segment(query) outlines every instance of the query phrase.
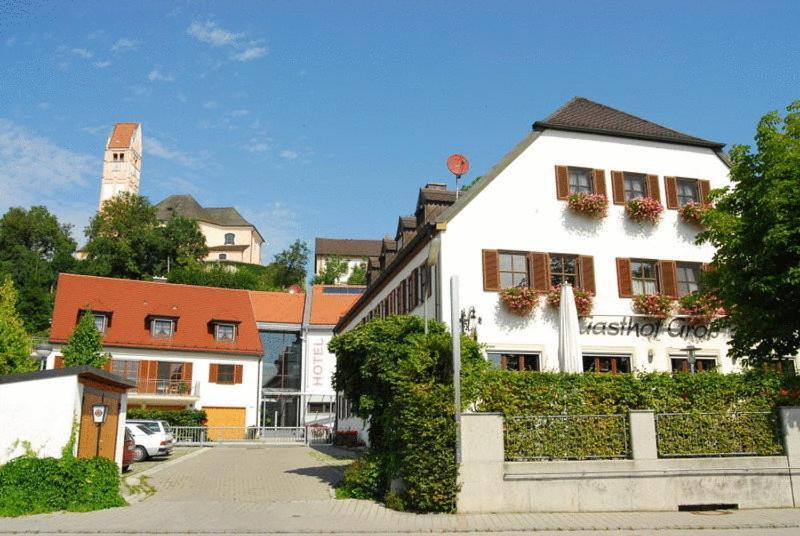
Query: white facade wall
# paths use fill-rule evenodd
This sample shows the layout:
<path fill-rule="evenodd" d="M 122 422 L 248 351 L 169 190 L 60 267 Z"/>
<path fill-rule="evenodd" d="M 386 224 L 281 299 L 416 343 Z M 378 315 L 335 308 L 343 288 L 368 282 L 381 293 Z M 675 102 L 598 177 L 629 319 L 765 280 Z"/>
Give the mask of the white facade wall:
<path fill-rule="evenodd" d="M 461 308 L 474 306 L 483 323 L 477 327 L 479 340 L 491 349 L 542 351 L 544 370 L 558 370 L 558 314 L 543 302 L 531 317 L 522 318 L 510 313 L 500 305 L 497 292 L 483 291 L 482 249 L 500 249 L 586 255 L 593 255 L 596 286 L 593 321 L 617 321 L 633 313 L 630 299 L 619 298 L 615 257 L 674 260 L 692 262 L 709 262 L 714 255 L 710 245 L 695 245 L 696 229 L 679 221 L 678 211 L 665 209 L 661 222 L 655 226 L 631 222 L 624 214 L 624 206 L 609 203 L 609 216 L 602 220 L 589 219 L 573 213 L 556 195 L 555 165 L 566 165 L 605 170 L 607 192 L 611 199 L 611 170 L 658 174 L 662 204 L 666 205 L 663 176 L 679 176 L 709 180 L 713 189 L 728 185 L 728 168 L 711 149 L 615 138 L 605 136 L 547 130 L 450 221 L 442 235 L 442 311 L 449 311 L 449 280 L 451 275 L 459 275 Z M 583 351 L 631 353 L 633 370 L 670 370 L 669 357 L 691 342 L 702 349 L 697 356 L 724 356 L 727 348 L 725 335 L 708 340 L 661 335 L 656 338 L 585 334 L 580 340 Z M 734 364 L 725 359 L 718 361 L 723 372 L 731 371 Z"/>
<path fill-rule="evenodd" d="M 74 422 L 79 421 L 81 410 L 81 396 L 76 375 L 4 384 L 0 384 L 0 464 L 26 453 L 22 442 L 28 442 L 33 450 L 41 457 L 60 457 L 63 447 L 68 443 Z"/>
<path fill-rule="evenodd" d="M 260 359 L 256 356 L 250 356 L 148 349 L 107 348 L 105 350 L 112 354 L 112 359 L 125 360 L 139 360 L 186 362 L 192 362 L 192 394 L 198 398 L 171 395 L 162 397 L 154 394 L 138 394 L 135 388 L 130 390 L 128 396 L 128 405 L 164 406 L 169 405 L 179 408 L 189 406 L 199 410 L 205 407 L 245 407 L 245 423 L 248 427 L 257 423 L 257 411 L 260 394 L 258 389 L 260 372 L 259 365 Z M 209 382 L 209 371 L 211 363 L 220 364 L 242 364 L 242 384 L 218 384 Z M 47 368 L 53 368 L 54 359 L 61 351 L 56 346 L 48 359 Z"/>
<path fill-rule="evenodd" d="M 225 260 L 229 260 L 256 264 L 260 264 L 261 260 L 261 240 L 254 228 L 245 226 L 241 227 L 237 227 L 221 226 L 202 221 L 197 221 L 198 226 L 205 237 L 208 247 L 225 246 L 225 234 L 230 233 L 234 233 L 234 246 L 240 246 L 245 245 L 248 247 L 242 251 L 234 250 L 236 249 L 210 251 L 205 260 L 209 261 L 214 260 L 219 260 L 219 256 L 222 252 L 227 256 Z"/>
<path fill-rule="evenodd" d="M 367 267 L 368 258 L 360 257 L 343 257 L 341 258 L 347 262 L 347 268 L 345 272 L 334 281 L 334 284 L 346 284 L 352 274 L 354 269 L 359 266 L 364 266 L 365 272 Z M 329 259 L 329 257 L 322 256 L 317 258 L 315 265 L 315 275 L 320 275 L 323 271 Z"/>
<path fill-rule="evenodd" d="M 312 325 L 309 329 L 303 342 L 304 356 L 302 365 L 303 371 L 303 384 L 302 391 L 309 395 L 320 395 L 330 397 L 335 395 L 332 382 L 336 364 L 336 356 L 328 351 L 328 344 L 333 336 L 331 328 L 315 329 Z"/>

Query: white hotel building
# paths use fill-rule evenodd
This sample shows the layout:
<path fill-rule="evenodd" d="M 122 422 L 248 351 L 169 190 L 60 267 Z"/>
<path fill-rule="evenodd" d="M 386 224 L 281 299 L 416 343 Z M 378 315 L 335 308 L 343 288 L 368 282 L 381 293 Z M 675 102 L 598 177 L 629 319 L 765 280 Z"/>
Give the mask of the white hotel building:
<path fill-rule="evenodd" d="M 421 190 L 416 210 L 416 231 L 378 275 L 370 278 L 370 287 L 335 328 L 342 333 L 375 316 L 410 313 L 450 322 L 450 276 L 459 276 L 460 307 L 467 312 L 474 308 L 478 341 L 486 345 L 488 358 L 506 368 L 558 371 L 558 311 L 543 300 L 531 314 L 523 317 L 510 313 L 499 300 L 499 289 L 521 283 L 543 291 L 564 280 L 596 292 L 591 316 L 581 318 L 580 343 L 585 371 L 612 372 L 670 370 L 686 368 L 688 344 L 697 347 L 698 368 L 732 371 L 740 365 L 727 356 L 727 333 L 710 333 L 706 325 L 688 331 L 685 318 L 667 318 L 657 331 L 650 320 L 634 314 L 631 295 L 656 292 L 677 297 L 696 289 L 696 282 L 704 264 L 713 260 L 712 246 L 695 244 L 698 228 L 680 220 L 678 208 L 689 201 L 703 201 L 709 190 L 729 185 L 728 166 L 721 144 L 684 134 L 583 98 L 574 98 L 546 119 L 533 124 L 533 130 L 471 188 L 457 197 L 444 195 L 444 185 L 430 184 Z M 596 220 L 573 212 L 565 199 L 574 192 L 604 193 L 609 199 L 608 217 Z M 624 200 L 645 195 L 659 200 L 665 208 L 658 224 L 636 223 L 625 214 Z"/>

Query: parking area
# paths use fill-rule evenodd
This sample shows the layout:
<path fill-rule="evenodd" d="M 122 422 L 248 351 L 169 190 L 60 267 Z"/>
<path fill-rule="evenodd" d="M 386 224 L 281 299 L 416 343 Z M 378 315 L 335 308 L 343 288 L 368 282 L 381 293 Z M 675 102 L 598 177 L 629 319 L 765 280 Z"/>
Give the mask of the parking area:
<path fill-rule="evenodd" d="M 171 455 L 164 457 L 155 457 L 142 462 L 137 462 L 131 465 L 129 471 L 124 474 L 123 477 L 128 477 L 140 474 L 146 471 L 166 465 L 184 456 L 192 453 L 200 449 L 199 447 L 175 447 Z"/>

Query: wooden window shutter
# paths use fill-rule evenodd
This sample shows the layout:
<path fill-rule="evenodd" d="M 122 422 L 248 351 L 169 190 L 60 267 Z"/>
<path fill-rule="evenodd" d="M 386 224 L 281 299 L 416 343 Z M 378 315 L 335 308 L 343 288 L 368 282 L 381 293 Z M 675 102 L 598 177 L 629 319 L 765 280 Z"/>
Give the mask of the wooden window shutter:
<path fill-rule="evenodd" d="M 53 368 L 58 369 L 64 368 L 64 359 L 63 355 L 56 355 L 54 359 L 54 363 Z"/>
<path fill-rule="evenodd" d="M 193 374 L 193 362 L 184 362 L 183 367 L 182 380 L 186 382 L 191 382 Z"/>
<path fill-rule="evenodd" d="M 209 369 L 209 382 L 212 383 L 217 383 L 218 373 L 218 365 L 216 364 L 210 364 Z"/>
<path fill-rule="evenodd" d="M 567 166 L 555 166 L 556 185 L 557 199 L 562 200 L 566 200 L 569 196 L 569 175 Z"/>
<path fill-rule="evenodd" d="M 630 263 L 630 259 L 626 258 L 617 258 L 616 263 L 619 295 L 622 298 L 627 298 L 632 297 L 633 292 Z"/>
<path fill-rule="evenodd" d="M 531 252 L 528 254 L 529 282 L 529 286 L 533 289 L 546 292 L 550 290 L 549 257 L 547 253 L 537 252 Z"/>
<path fill-rule="evenodd" d="M 676 262 L 669 260 L 658 261 L 658 266 L 660 286 L 660 293 L 664 295 L 675 297 L 677 296 L 677 279 Z"/>
<path fill-rule="evenodd" d="M 624 187 L 624 177 L 623 172 L 619 171 L 611 171 L 612 181 L 612 195 L 614 204 L 625 204 Z"/>
<path fill-rule="evenodd" d="M 501 354 L 500 367 L 502 370 L 506 370 L 508 366 L 507 361 L 507 355 L 503 354 Z"/>
<path fill-rule="evenodd" d="M 708 201 L 710 190 L 710 181 L 706 180 L 698 180 L 698 186 L 700 201 L 702 203 L 708 203 Z"/>
<path fill-rule="evenodd" d="M 243 365 L 239 364 L 235 365 L 234 366 L 234 384 L 241 384 L 243 380 Z"/>
<path fill-rule="evenodd" d="M 107 372 L 111 372 L 112 370 L 112 359 L 108 359 L 103 365 L 101 368 L 103 370 Z"/>
<path fill-rule="evenodd" d="M 649 197 L 660 201 L 660 191 L 659 186 L 658 175 L 653 175 L 651 174 L 646 176 L 647 192 Z"/>
<path fill-rule="evenodd" d="M 672 177 L 664 176 L 666 204 L 668 209 L 678 209 L 677 182 L 676 177 Z"/>
<path fill-rule="evenodd" d="M 484 291 L 495 291 L 499 289 L 499 255 L 497 250 L 483 250 L 483 275 Z M 430 288 L 430 278 L 428 278 L 428 288 Z"/>
<path fill-rule="evenodd" d="M 580 287 L 595 294 L 596 291 L 594 269 L 594 262 L 592 256 L 580 256 L 579 260 L 580 274 Z"/>
<path fill-rule="evenodd" d="M 594 189 L 594 194 L 600 194 L 606 196 L 607 194 L 605 179 L 605 171 L 601 169 L 593 169 Z"/>

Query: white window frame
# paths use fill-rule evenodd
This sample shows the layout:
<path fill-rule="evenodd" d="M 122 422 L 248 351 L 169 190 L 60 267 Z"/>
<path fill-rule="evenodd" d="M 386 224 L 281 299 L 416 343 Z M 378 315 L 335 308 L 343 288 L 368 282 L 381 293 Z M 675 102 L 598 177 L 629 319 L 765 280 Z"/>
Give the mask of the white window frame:
<path fill-rule="evenodd" d="M 175 320 L 173 319 L 161 317 L 153 317 L 151 320 L 151 337 L 159 339 L 170 339 L 174 336 L 175 328 Z M 169 323 L 169 335 L 156 334 L 156 325 L 161 322 L 165 322 Z"/>
<path fill-rule="evenodd" d="M 103 313 L 92 313 L 93 318 L 95 327 L 99 333 L 105 334 L 107 329 L 108 323 L 108 316 Z M 98 328 L 97 320 L 102 319 L 102 328 Z"/>
<path fill-rule="evenodd" d="M 236 340 L 236 325 L 232 323 L 215 323 L 215 340 L 221 342 L 232 342 Z M 231 328 L 232 332 L 232 338 L 220 338 L 220 328 L 227 327 Z"/>

